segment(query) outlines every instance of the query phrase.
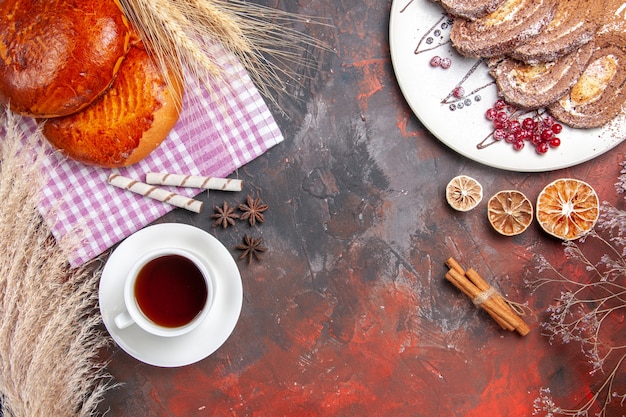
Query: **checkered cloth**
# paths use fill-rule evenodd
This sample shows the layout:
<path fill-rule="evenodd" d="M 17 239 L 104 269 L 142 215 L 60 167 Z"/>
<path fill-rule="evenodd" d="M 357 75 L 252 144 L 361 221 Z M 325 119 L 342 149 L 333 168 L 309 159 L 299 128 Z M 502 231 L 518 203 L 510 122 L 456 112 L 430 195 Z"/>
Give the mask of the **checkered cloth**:
<path fill-rule="evenodd" d="M 236 58 L 228 57 L 225 79 L 215 85 L 210 94 L 191 81 L 187 87 L 184 106 L 177 124 L 163 144 L 146 159 L 130 167 L 113 170 L 90 167 L 68 160 L 58 152 L 51 149 L 43 165 L 50 178 L 43 191 L 40 211 L 58 241 L 82 239 L 79 250 L 70 255 L 69 262 L 74 267 L 89 261 L 120 241 L 173 209 L 175 207 L 108 185 L 107 180 L 111 172 L 144 182 L 146 172 L 162 172 L 219 177 L 225 177 L 284 139 L 264 101 L 245 70 Z M 37 129 L 32 119 L 24 119 L 22 125 L 25 134 L 31 134 Z M 174 188 L 174 192 L 191 197 L 203 191 L 198 189 Z"/>

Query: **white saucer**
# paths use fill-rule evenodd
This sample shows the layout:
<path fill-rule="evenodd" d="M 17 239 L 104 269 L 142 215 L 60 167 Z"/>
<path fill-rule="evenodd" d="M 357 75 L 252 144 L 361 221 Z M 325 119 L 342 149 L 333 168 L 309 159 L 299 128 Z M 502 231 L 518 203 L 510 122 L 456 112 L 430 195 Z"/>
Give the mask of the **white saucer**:
<path fill-rule="evenodd" d="M 131 356 L 150 365 L 165 367 L 176 367 L 189 365 L 205 358 L 217 350 L 228 338 L 234 329 L 241 311 L 243 300 L 243 290 L 240 274 L 232 255 L 216 238 L 201 229 L 185 224 L 165 223 L 147 227 L 130 236 L 119 245 L 109 257 L 102 274 L 99 289 L 99 304 L 104 324 L 116 343 Z M 215 278 L 215 297 L 213 305 L 206 320 L 200 326 L 189 333 L 178 337 L 159 337 L 146 332 L 134 324 L 124 329 L 118 329 L 113 320 L 117 315 L 125 310 L 123 296 L 123 291 L 125 278 L 132 264 L 145 253 L 161 247 L 179 247 L 192 252 L 199 257 Z"/>

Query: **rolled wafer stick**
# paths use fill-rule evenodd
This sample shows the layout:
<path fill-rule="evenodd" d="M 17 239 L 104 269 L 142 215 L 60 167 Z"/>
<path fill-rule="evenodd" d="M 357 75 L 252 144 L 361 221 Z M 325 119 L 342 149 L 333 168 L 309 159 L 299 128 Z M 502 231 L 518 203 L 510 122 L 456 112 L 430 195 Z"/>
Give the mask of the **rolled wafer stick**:
<path fill-rule="evenodd" d="M 116 174 L 111 174 L 108 179 L 109 184 L 119 188 L 127 190 L 137 194 L 163 202 L 197 213 L 201 211 L 203 206 L 203 202 L 177 194 L 171 192 L 157 187 Z"/>
<path fill-rule="evenodd" d="M 243 188 L 243 181 L 238 179 L 218 178 L 203 176 L 188 175 L 164 173 L 157 173 L 151 172 L 146 175 L 146 183 L 156 185 L 176 186 L 183 187 L 197 188 L 227 191 L 241 191 Z"/>

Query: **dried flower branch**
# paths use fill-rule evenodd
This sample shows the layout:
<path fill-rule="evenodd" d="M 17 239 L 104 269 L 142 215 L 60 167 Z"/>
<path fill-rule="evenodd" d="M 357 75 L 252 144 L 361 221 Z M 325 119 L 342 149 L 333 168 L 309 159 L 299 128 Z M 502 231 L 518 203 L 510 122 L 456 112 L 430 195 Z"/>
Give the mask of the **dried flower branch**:
<path fill-rule="evenodd" d="M 565 242 L 564 252 L 567 258 L 583 268 L 587 272 L 572 278 L 561 272 L 539 254 L 535 259 L 539 276 L 527 282 L 535 291 L 547 285 L 556 285 L 563 288 L 560 297 L 547 310 L 550 318 L 541 325 L 551 341 L 559 340 L 565 343 L 578 343 L 591 366 L 590 375 L 601 374 L 605 377 L 578 409 L 568 409 L 557 406 L 551 396 L 550 388 L 544 388 L 534 403 L 535 415 L 541 414 L 550 417 L 559 415 L 576 417 L 589 416 L 608 417 L 609 406 L 623 407 L 626 400 L 626 388 L 617 381 L 626 367 L 626 332 L 618 330 L 623 326 L 623 318 L 626 313 L 626 213 L 606 203 L 601 205 L 601 214 L 595 229 L 578 242 Z M 626 175 L 622 175 L 616 185 L 619 193 L 623 193 L 626 188 Z"/>
<path fill-rule="evenodd" d="M 18 127 L 18 117 L 7 111 L 6 115 L 0 115 L 0 221 L 0 240 L 3 244 L 0 256 L 0 415 L 7 417 L 85 417 L 94 415 L 98 404 L 109 387 L 104 365 L 98 359 L 99 352 L 109 341 L 99 328 L 101 322 L 97 300 L 98 273 L 89 267 L 70 270 L 67 261 L 67 254 L 51 236 L 47 227 L 37 210 L 39 191 L 43 181 L 39 154 L 41 146 L 34 143 L 41 135 L 23 138 Z"/>

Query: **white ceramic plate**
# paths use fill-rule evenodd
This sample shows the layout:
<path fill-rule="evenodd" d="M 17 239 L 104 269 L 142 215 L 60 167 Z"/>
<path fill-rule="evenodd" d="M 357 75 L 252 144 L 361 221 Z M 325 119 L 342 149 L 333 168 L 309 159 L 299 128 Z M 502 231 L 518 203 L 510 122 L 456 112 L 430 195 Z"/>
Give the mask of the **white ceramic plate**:
<path fill-rule="evenodd" d="M 511 145 L 502 141 L 482 149 L 477 147 L 492 131 L 491 124 L 484 116 L 486 111 L 497 100 L 497 89 L 484 64 L 472 59 L 465 58 L 456 53 L 449 40 L 450 21 L 441 7 L 431 0 L 393 0 L 390 18 L 390 47 L 393 66 L 402 92 L 413 111 L 427 129 L 442 142 L 460 154 L 482 164 L 506 170 L 530 172 L 547 171 L 572 166 L 591 159 L 609 150 L 621 142 L 626 136 L 626 117 L 622 114 L 608 126 L 598 129 L 573 129 L 565 127 L 559 136 L 561 140 L 561 146 L 542 155 L 537 154 L 529 144 L 521 151 L 515 151 Z M 460 84 L 466 93 L 461 109 L 450 110 L 452 91 Z M 451 68 L 431 67 L 430 61 L 433 56 L 452 59 Z"/>
<path fill-rule="evenodd" d="M 234 329 L 240 315 L 243 299 L 243 290 L 240 274 L 232 255 L 216 238 L 201 229 L 186 224 L 165 223 L 147 227 L 130 236 L 120 244 L 110 256 L 103 270 L 99 290 L 99 304 L 104 324 L 116 343 L 131 356 L 147 364 L 164 367 L 176 367 L 188 365 L 203 359 L 217 350 L 228 338 Z M 123 291 L 125 278 L 132 264 L 145 253 L 161 247 L 177 247 L 185 249 L 199 257 L 215 278 L 215 300 L 207 318 L 199 327 L 181 337 L 163 337 L 155 336 L 144 331 L 135 324 L 123 329 L 117 328 L 113 321 L 116 316 L 125 310 L 123 296 Z"/>

